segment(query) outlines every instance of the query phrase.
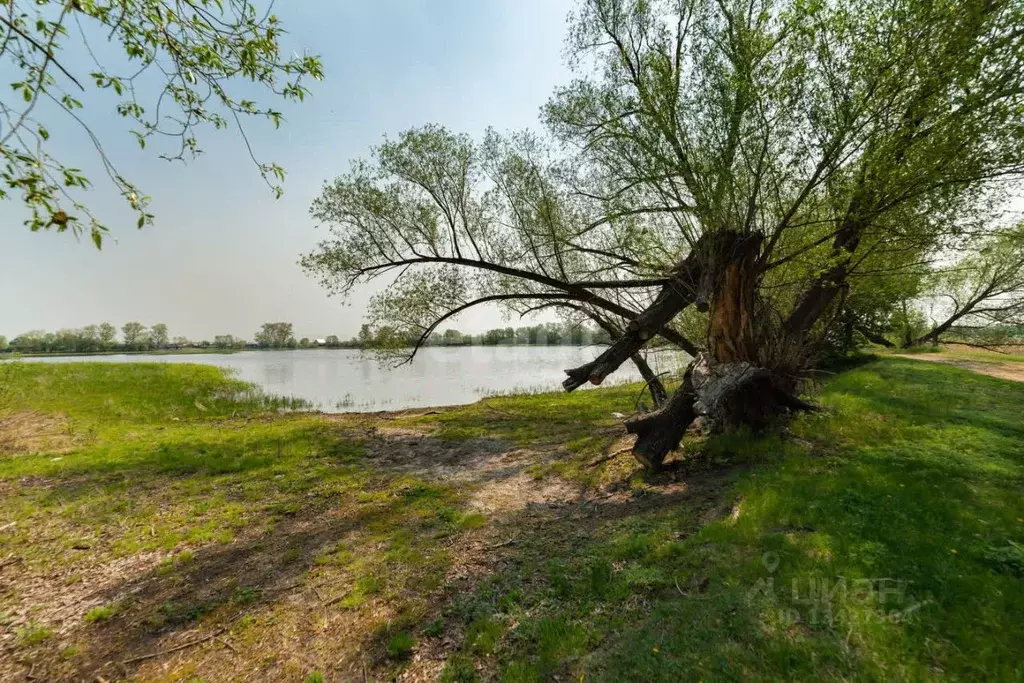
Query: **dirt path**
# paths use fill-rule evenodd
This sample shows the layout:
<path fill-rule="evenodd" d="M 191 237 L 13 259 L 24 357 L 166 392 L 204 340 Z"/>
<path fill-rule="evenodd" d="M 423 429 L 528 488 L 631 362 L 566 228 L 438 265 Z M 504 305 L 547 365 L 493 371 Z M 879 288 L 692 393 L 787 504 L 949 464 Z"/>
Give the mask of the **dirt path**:
<path fill-rule="evenodd" d="M 934 355 L 916 354 L 892 354 L 893 357 L 952 365 L 997 378 L 1013 381 L 1024 382 L 1024 363 L 999 363 L 983 361 L 974 361 L 959 359 L 938 357 Z"/>
<path fill-rule="evenodd" d="M 624 519 L 669 506 L 690 508 L 694 525 L 728 513 L 731 503 L 721 496 L 732 473 L 680 462 L 640 489 L 629 482 L 635 468 L 626 453 L 599 487 L 588 487 L 553 474 L 538 476 L 537 466 L 566 458 L 560 444 L 537 442 L 525 447 L 499 438 L 438 439 L 430 427 L 410 428 L 376 420 L 357 427 L 339 424 L 335 437 L 339 443 L 360 443 L 365 450 L 361 463 L 371 475 L 357 488 L 341 495 L 312 488 L 281 493 L 269 506 L 254 502 L 234 538 L 224 542 L 208 539 L 170 550 L 142 551 L 111 559 L 102 550 L 120 540 L 117 529 L 76 547 L 74 561 L 48 566 L 0 556 L 0 615 L 11 622 L 9 632 L 0 631 L 0 680 L 187 680 L 201 670 L 205 681 L 300 680 L 319 667 L 329 680 L 433 681 L 465 640 L 467 625 L 449 613 L 489 581 L 507 574 L 534 577 L 525 567 L 544 568 L 549 557 L 569 557 Z M 100 485 L 122 487 L 122 495 L 168 510 L 187 509 L 186 502 L 167 494 L 173 480 L 156 489 L 128 478 L 20 479 L 20 492 L 30 486 L 67 499 Z M 387 655 L 389 639 L 402 629 L 417 636 L 415 647 L 400 665 Z M 60 552 L 62 520 L 48 517 L 38 520 L 35 537 Z M 434 523 L 433 509 L 453 505 L 443 492 L 450 486 L 461 494 L 447 524 Z M 46 625 L 35 648 L 25 645 L 32 624 Z M 220 491 L 222 503 L 242 499 L 227 482 Z M 259 470 L 238 485 L 275 475 Z M 608 453 L 621 449 L 629 440 L 610 442 Z M 94 611 L 109 606 L 108 616 Z"/>

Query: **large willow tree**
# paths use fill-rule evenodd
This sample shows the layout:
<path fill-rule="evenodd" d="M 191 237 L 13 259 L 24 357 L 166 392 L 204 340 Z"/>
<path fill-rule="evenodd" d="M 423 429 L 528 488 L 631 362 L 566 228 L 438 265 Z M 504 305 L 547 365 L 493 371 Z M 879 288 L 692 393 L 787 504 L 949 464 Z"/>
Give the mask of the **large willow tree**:
<path fill-rule="evenodd" d="M 623 332 L 595 361 L 567 371 L 566 389 L 601 382 L 659 334 L 697 355 L 678 391 L 659 411 L 626 422 L 638 437 L 633 453 L 652 467 L 660 463 L 699 412 L 721 429 L 739 424 L 764 425 L 783 409 L 807 407 L 793 394 L 849 310 L 883 310 L 921 290 L 922 271 L 943 255 L 999 232 L 1002 225 L 986 218 L 1024 166 L 1024 3 L 1014 0 L 921 1 L 915 0 L 675 0 L 586 0 L 572 20 L 569 43 L 580 78 L 557 92 L 544 111 L 554 150 L 542 151 L 537 142 L 488 140 L 481 146 L 433 127 L 407 134 L 326 188 L 313 213 L 334 232 L 304 264 L 327 285 L 341 291 L 386 272 L 398 276 L 374 308 L 377 319 L 420 326 L 484 299 L 528 308 L 546 300 L 571 303 L 615 317 Z"/>

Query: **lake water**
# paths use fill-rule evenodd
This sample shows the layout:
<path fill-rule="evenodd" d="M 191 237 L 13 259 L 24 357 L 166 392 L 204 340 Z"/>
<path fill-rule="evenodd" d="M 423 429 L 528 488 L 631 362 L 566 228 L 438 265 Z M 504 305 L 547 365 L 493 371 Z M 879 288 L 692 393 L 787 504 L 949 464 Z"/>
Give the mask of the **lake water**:
<path fill-rule="evenodd" d="M 247 351 L 230 354 L 133 355 L 37 357 L 24 360 L 40 362 L 151 362 L 208 364 L 233 369 L 237 377 L 261 386 L 268 393 L 305 399 L 322 411 L 337 412 L 390 410 L 471 403 L 487 396 L 498 394 L 560 390 L 565 369 L 583 364 L 597 356 L 603 350 L 597 347 L 476 346 L 472 347 L 432 347 L 421 349 L 412 363 L 395 368 L 384 365 L 357 350 L 322 349 L 275 351 Z M 686 357 L 674 350 L 648 353 L 648 362 L 656 373 L 678 370 Z M 605 384 L 639 380 L 640 376 L 631 362 L 626 362 Z"/>

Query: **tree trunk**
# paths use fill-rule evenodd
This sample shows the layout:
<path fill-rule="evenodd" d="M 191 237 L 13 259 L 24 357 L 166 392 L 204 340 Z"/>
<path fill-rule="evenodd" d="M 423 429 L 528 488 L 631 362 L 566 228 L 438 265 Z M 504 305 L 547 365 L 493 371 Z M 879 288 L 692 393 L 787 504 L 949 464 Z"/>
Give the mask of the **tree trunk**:
<path fill-rule="evenodd" d="M 696 397 L 693 389 L 692 378 L 694 363 L 691 363 L 684 375 L 683 383 L 666 404 L 659 411 L 627 420 L 625 424 L 628 433 L 638 435 L 632 451 L 634 456 L 646 467 L 651 470 L 658 470 L 668 453 L 678 446 L 686 430 L 697 415 L 695 407 Z"/>
<path fill-rule="evenodd" d="M 668 396 L 667 392 L 660 378 L 652 370 L 641 354 L 638 352 L 631 355 L 630 358 L 640 373 L 652 398 L 655 407 L 660 408 L 666 403 Z M 572 305 L 574 309 L 582 312 L 609 334 L 610 338 L 615 339 L 622 334 L 621 329 L 613 322 L 593 311 L 580 306 Z"/>
<path fill-rule="evenodd" d="M 702 311 L 709 311 L 708 342 L 709 353 L 699 355 L 686 370 L 683 384 L 659 411 L 626 421 L 627 432 L 638 435 L 632 452 L 647 468 L 658 469 L 670 451 L 677 448 L 685 431 L 698 415 L 706 415 L 713 429 L 720 430 L 746 425 L 761 429 L 787 408 L 813 408 L 790 394 L 796 383 L 791 377 L 778 377 L 762 365 L 757 338 L 756 295 L 761 235 L 726 231 L 705 234 L 687 257 L 674 270 L 669 282 L 651 305 L 593 362 L 566 371 L 568 378 L 562 383 L 569 392 L 588 381 L 598 385 L 627 359 L 634 357 L 645 342 L 692 302 Z"/>
<path fill-rule="evenodd" d="M 632 452 L 648 468 L 658 468 L 671 450 L 677 448 L 687 428 L 698 415 L 705 416 L 712 431 L 730 430 L 744 425 L 758 430 L 766 427 L 787 409 L 814 409 L 791 394 L 797 383 L 791 376 L 776 376 L 773 370 L 765 367 L 758 344 L 758 321 L 756 317 L 756 293 L 761 235 L 717 234 L 713 247 L 705 252 L 700 284 L 696 298 L 699 305 L 702 294 L 709 293 L 708 353 L 700 354 L 687 368 L 683 385 L 662 409 L 650 415 L 627 421 L 627 431 L 638 436 Z"/>
<path fill-rule="evenodd" d="M 696 408 L 697 413 L 705 416 L 711 431 L 716 432 L 728 431 L 744 425 L 757 430 L 765 428 L 793 402 L 787 400 L 788 393 L 779 388 L 779 383 L 769 370 L 745 361 L 722 363 L 716 363 L 709 357 L 703 354 L 694 365 L 692 382 L 697 400 Z"/>
<path fill-rule="evenodd" d="M 716 268 L 718 281 L 715 285 L 710 308 L 708 335 L 708 350 L 716 363 L 757 362 L 758 354 L 754 331 L 754 305 L 757 279 L 756 262 L 762 238 L 755 234 L 732 240 L 725 248 L 727 253 L 722 254 L 722 264 Z"/>
<path fill-rule="evenodd" d="M 626 329 L 606 350 L 590 363 L 566 370 L 567 378 L 562 382 L 566 391 L 572 391 L 588 382 L 598 385 L 624 362 L 640 350 L 643 346 L 681 311 L 698 298 L 703 264 L 702 254 L 705 237 L 694 250 L 674 268 L 669 280 L 653 303 L 634 320 L 629 323 Z"/>
<path fill-rule="evenodd" d="M 668 282 L 651 305 L 627 326 L 626 331 L 592 362 L 565 371 L 568 376 L 563 385 L 569 392 L 588 382 L 598 385 L 690 304 L 695 304 L 699 310 L 705 311 L 717 300 L 722 281 L 728 281 L 737 300 L 729 303 L 729 310 L 716 306 L 720 311 L 711 315 L 721 319 L 723 344 L 737 333 L 745 334 L 736 353 L 754 353 L 753 334 L 737 332 L 746 326 L 750 329 L 755 282 L 753 262 L 762 239 L 760 235 L 744 235 L 733 230 L 704 234 L 688 255 L 673 270 Z M 737 261 L 742 261 L 732 273 L 728 272 Z"/>

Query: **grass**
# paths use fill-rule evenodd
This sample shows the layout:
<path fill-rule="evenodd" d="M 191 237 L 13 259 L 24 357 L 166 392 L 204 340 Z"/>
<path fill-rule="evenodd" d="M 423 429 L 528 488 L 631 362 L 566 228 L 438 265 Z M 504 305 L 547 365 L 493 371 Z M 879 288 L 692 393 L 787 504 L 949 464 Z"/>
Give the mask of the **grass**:
<path fill-rule="evenodd" d="M 214 368 L 191 365 L 24 364 L 4 371 L 0 440 L 0 571 L 12 588 L 0 597 L 0 639 L 18 655 L 0 663 L 0 679 L 33 672 L 47 680 L 122 678 L 115 661 L 168 650 L 213 633 L 218 638 L 126 666 L 135 681 L 233 680 L 244 670 L 266 680 L 328 681 L 409 676 L 450 681 L 637 680 L 1021 680 L 1024 603 L 1024 386 L 946 365 L 883 357 L 827 379 L 818 398 L 825 411 L 793 419 L 782 436 L 687 437 L 684 454 L 659 475 L 644 474 L 627 456 L 593 464 L 622 441 L 613 412 L 630 412 L 638 387 L 487 400 L 461 408 L 387 416 L 320 416 L 258 393 Z M 5 429 L 38 432 L 4 440 Z"/>

